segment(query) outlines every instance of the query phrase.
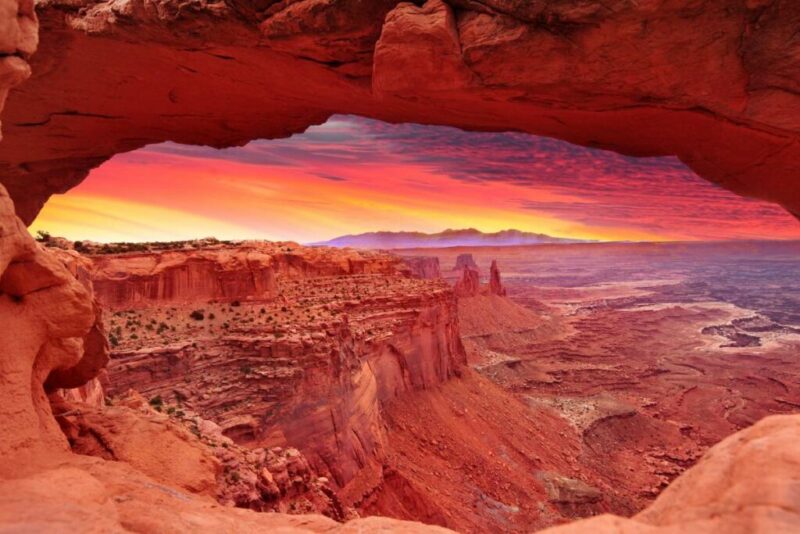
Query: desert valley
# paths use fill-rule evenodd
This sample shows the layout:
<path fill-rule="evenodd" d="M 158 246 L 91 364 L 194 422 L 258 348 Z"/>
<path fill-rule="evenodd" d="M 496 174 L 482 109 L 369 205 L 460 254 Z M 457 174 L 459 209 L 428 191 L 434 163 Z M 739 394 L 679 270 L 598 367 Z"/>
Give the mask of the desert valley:
<path fill-rule="evenodd" d="M 57 402 L 56 417 L 75 452 L 129 463 L 163 483 L 214 496 L 220 503 L 262 511 L 320 513 L 340 521 L 362 516 L 380 515 L 441 525 L 462 532 L 525 532 L 607 512 L 628 516 L 643 510 L 675 479 L 722 439 L 768 415 L 794 412 L 800 404 L 800 370 L 793 363 L 800 344 L 800 294 L 792 289 L 800 256 L 799 243 L 562 244 L 379 251 L 302 246 L 295 243 L 195 241 L 133 245 L 104 245 L 49 238 L 44 241 L 93 290 L 101 307 L 112 359 L 101 376 Z"/>

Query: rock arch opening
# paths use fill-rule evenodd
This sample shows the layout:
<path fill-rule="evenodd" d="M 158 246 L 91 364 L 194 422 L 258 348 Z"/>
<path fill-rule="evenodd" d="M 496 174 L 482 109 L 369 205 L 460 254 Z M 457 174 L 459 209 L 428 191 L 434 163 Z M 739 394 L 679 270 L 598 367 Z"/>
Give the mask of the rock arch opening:
<path fill-rule="evenodd" d="M 541 241 L 675 241 L 745 239 L 790 239 L 800 236 L 800 229 L 792 217 L 778 206 L 746 199 L 702 180 L 674 157 L 636 158 L 521 133 L 472 133 L 452 128 L 412 124 L 394 125 L 370 119 L 340 115 L 287 139 L 254 141 L 241 148 L 219 149 L 164 143 L 117 156 L 89 173 L 89 177 L 71 192 L 54 196 L 31 226 L 32 233 L 47 232 L 77 240 L 116 241 L 164 241 L 211 236 L 226 240 L 261 239 L 319 243 L 345 236 L 381 231 L 430 232 L 476 228 L 485 232 L 512 230 L 543 234 Z"/>
<path fill-rule="evenodd" d="M 779 206 L 742 197 L 701 179 L 674 157 L 634 158 L 516 132 L 469 132 L 447 127 L 390 124 L 352 116 L 338 116 L 289 139 L 256 141 L 239 148 L 218 149 L 166 143 L 115 156 L 68 193 L 51 197 L 30 230 L 58 234 L 63 224 L 79 242 L 41 239 L 89 282 L 103 308 L 111 358 L 102 380 L 75 393 L 83 403 L 103 389 L 116 413 L 59 417 L 74 452 L 130 462 L 154 476 L 147 454 L 137 458 L 118 437 L 133 431 L 169 442 L 125 411 L 132 407 L 187 428 L 212 449 L 224 472 L 215 478 L 205 471 L 167 482 L 208 486 L 220 502 L 266 511 L 303 503 L 340 521 L 358 512 L 431 522 L 458 529 L 535 528 L 605 512 L 630 516 L 642 510 L 712 445 L 769 414 L 793 412 L 800 373 L 786 369 L 800 345 L 800 295 L 795 288 L 800 252 L 797 221 Z M 438 467 L 422 476 L 419 467 L 432 462 Z M 276 220 L 287 226 L 258 226 Z M 279 242 L 251 240 L 267 235 Z"/>

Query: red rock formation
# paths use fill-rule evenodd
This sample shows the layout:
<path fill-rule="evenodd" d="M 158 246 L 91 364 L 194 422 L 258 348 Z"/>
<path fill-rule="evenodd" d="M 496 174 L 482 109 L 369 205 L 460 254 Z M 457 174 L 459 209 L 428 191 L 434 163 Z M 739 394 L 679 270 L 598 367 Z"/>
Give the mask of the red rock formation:
<path fill-rule="evenodd" d="M 630 519 L 606 515 L 543 531 L 548 534 L 575 534 L 605 532 L 624 534 L 703 532 L 744 534 L 754 532 L 790 532 L 796 529 L 798 518 L 794 493 L 797 487 L 796 480 L 788 481 L 786 467 L 800 462 L 800 452 L 795 445 L 800 433 L 800 419 L 796 416 L 771 416 L 750 427 L 731 436 L 710 449 L 704 457 L 663 492 L 649 508 Z"/>
<path fill-rule="evenodd" d="M 98 321 L 90 292 L 74 278 L 61 262 L 34 241 L 14 213 L 10 199 L 0 186 L 0 325 L 0 346 L 4 349 L 0 361 L 0 376 L 5 377 L 0 424 L 3 430 L 0 440 L 0 454 L 8 460 L 0 469 L 0 477 L 25 472 L 27 464 L 36 458 L 46 457 L 56 462 L 67 449 L 66 442 L 52 416 L 45 392 L 45 381 L 50 389 L 78 386 L 94 377 L 93 371 L 101 369 L 107 360 L 104 342 L 94 343 L 95 327 Z"/>
<path fill-rule="evenodd" d="M 52 370 L 63 369 L 68 381 L 91 381 L 93 365 L 83 365 L 81 361 L 106 357 L 85 349 L 84 338 L 97 321 L 91 294 L 52 252 L 41 247 L 27 233 L 4 190 L 0 186 L 0 325 L 0 377 L 3 381 L 0 442 L 0 452 L 4 460 L 0 470 L 0 524 L 6 529 L 24 531 L 119 531 L 163 533 L 200 530 L 220 532 L 262 532 L 269 529 L 290 532 L 337 532 L 418 531 L 422 525 L 381 519 L 356 520 L 345 527 L 320 516 L 289 517 L 279 514 L 261 514 L 221 507 L 208 498 L 194 493 L 212 491 L 216 461 L 195 440 L 164 422 L 135 416 L 135 412 L 111 409 L 107 415 L 87 405 L 75 414 L 54 391 L 52 408 L 44 386 L 49 377 L 53 389 L 68 385 L 52 378 Z M 70 443 L 52 414 L 56 410 L 63 422 L 72 418 L 73 444 L 100 457 L 70 453 Z M 280 485 L 273 475 L 285 472 L 278 457 L 271 461 L 267 453 L 264 460 L 280 492 Z M 239 482 L 232 479 L 227 491 L 235 491 Z M 302 473 L 302 466 L 294 466 L 293 474 Z M 284 464 L 287 478 L 291 461 Z M 442 529 L 425 529 L 432 532 L 449 532 Z M 222 466 L 231 465 L 221 458 Z"/>
<path fill-rule="evenodd" d="M 466 253 L 457 255 L 455 266 L 453 267 L 453 271 L 457 271 L 459 272 L 466 268 L 469 268 L 479 272 L 479 268 L 474 259 L 471 253 Z"/>
<path fill-rule="evenodd" d="M 469 267 L 465 267 L 461 278 L 454 284 L 454 293 L 460 298 L 477 296 L 480 292 L 480 284 L 478 271 Z"/>
<path fill-rule="evenodd" d="M 437 279 L 441 278 L 441 273 L 439 259 L 434 256 L 413 256 L 411 257 L 403 257 L 404 263 L 409 266 L 412 276 L 424 279 Z"/>
<path fill-rule="evenodd" d="M 490 271 L 489 290 L 490 294 L 501 296 L 506 296 L 506 290 L 502 284 L 499 269 L 496 260 L 493 260 L 491 264 Z"/>
<path fill-rule="evenodd" d="M 800 18 L 800 9 L 793 0 L 702 2 L 688 10 L 684 0 L 669 0 L 656 4 L 617 0 L 600 8 L 577 0 L 543 3 L 458 0 L 431 0 L 422 6 L 388 0 L 377 2 L 307 0 L 256 6 L 240 2 L 225 5 L 199 2 L 190 14 L 179 8 L 148 9 L 131 0 L 86 4 L 56 0 L 38 5 L 42 34 L 38 53 L 32 58 L 34 76 L 11 95 L 4 116 L 6 139 L 0 147 L 1 175 L 25 221 L 30 221 L 49 195 L 78 184 L 88 169 L 117 153 L 164 140 L 218 146 L 241 144 L 251 139 L 284 136 L 323 121 L 333 113 L 350 113 L 392 121 L 436 123 L 478 130 L 520 130 L 638 156 L 675 154 L 704 177 L 740 193 L 776 201 L 800 212 L 800 186 L 795 178 L 800 157 L 800 117 L 797 97 L 800 48 L 791 38 Z M 12 25 L 31 16 L 15 18 L 12 9 L 2 19 Z M 24 65 L 20 58 L 3 59 Z M 3 0 L 14 9 L 16 0 Z"/>
<path fill-rule="evenodd" d="M 42 387 L 52 367 L 71 367 L 81 358 L 80 341 L 96 321 L 90 294 L 52 254 L 36 245 L 13 214 L 7 198 L 0 205 L 0 264 L 4 270 L 0 278 L 0 319 L 7 328 L 0 330 L 0 342 L 5 349 L 0 360 L 0 375 L 4 379 L 1 444 L 4 460 L 0 476 L 0 523 L 13 530 L 122 530 L 159 533 L 200 529 L 219 531 L 254 532 L 273 529 L 331 532 L 414 531 L 445 532 L 431 527 L 376 518 L 349 523 L 341 527 L 316 515 L 296 518 L 221 508 L 185 490 L 204 491 L 212 481 L 203 471 L 203 460 L 198 465 L 187 461 L 195 451 L 175 462 L 158 460 L 157 451 L 116 440 L 111 428 L 157 428 L 157 421 L 138 422 L 128 411 L 119 420 L 95 414 L 77 415 L 77 428 L 93 428 L 111 444 L 110 448 L 94 449 L 103 441 L 81 440 L 83 450 L 115 455 L 117 461 L 68 453 L 68 442 L 55 421 Z M 800 520 L 791 500 L 796 484 L 791 467 L 798 463 L 796 443 L 800 436 L 800 419 L 796 416 L 769 418 L 719 444 L 694 468 L 689 470 L 649 508 L 631 520 L 607 516 L 564 527 L 553 532 L 646 531 L 681 532 L 690 531 L 748 532 L 789 530 Z M 148 442 L 171 443 L 179 451 L 193 440 L 162 436 L 159 430 Z M 431 318 L 424 318 L 418 328 L 430 331 Z M 412 481 L 393 485 L 397 491 L 416 483 Z M 74 417 L 59 410 L 62 419 Z M 132 436 L 142 439 L 138 429 Z M 157 478 L 142 473 L 150 470 Z M 174 477 L 161 478 L 174 471 Z M 184 490 L 173 488 L 177 482 Z"/>
<path fill-rule="evenodd" d="M 354 274 L 386 274 L 407 270 L 398 258 L 389 255 L 349 250 L 307 249 L 301 254 L 296 252 L 300 247 L 295 243 L 246 242 L 233 245 L 222 244 L 200 249 L 189 246 L 184 249 L 122 254 L 92 254 L 92 281 L 99 300 L 108 308 L 123 309 L 170 303 L 204 302 L 218 299 L 225 300 L 248 299 L 261 300 L 275 298 L 278 293 L 277 277 L 286 280 L 317 276 L 330 276 Z"/>
<path fill-rule="evenodd" d="M 234 305 L 208 302 L 202 293 L 178 309 L 173 299 L 151 300 L 149 310 L 116 312 L 108 324 L 117 344 L 109 370 L 108 393 L 114 396 L 131 388 L 153 398 L 180 403 L 220 425 L 225 435 L 250 446 L 295 446 L 304 451 L 316 472 L 329 477 L 346 503 L 352 502 L 381 475 L 386 433 L 380 416 L 382 403 L 413 390 L 433 387 L 453 376 L 466 361 L 459 337 L 455 298 L 445 282 L 408 278 L 406 265 L 388 254 L 297 247 L 291 255 L 271 243 L 251 244 L 174 253 L 188 262 L 199 256 L 214 265 L 230 265 L 229 258 L 239 256 L 254 248 L 261 253 L 261 263 L 273 269 L 275 299 L 256 294 L 257 301 L 241 301 Z M 102 302 L 107 294 L 118 308 L 114 284 L 129 284 L 126 272 L 161 260 L 163 252 L 94 256 L 93 281 Z M 190 319 L 190 310 L 202 306 L 202 320 Z M 106 276 L 112 264 L 116 278 Z"/>

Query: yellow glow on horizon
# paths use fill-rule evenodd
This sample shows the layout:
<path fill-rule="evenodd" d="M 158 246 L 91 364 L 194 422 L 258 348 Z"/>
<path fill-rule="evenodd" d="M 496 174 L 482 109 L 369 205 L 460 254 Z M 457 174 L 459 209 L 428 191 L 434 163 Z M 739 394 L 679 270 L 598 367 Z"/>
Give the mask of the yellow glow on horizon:
<path fill-rule="evenodd" d="M 35 234 L 39 231 L 47 231 L 54 235 L 65 236 L 70 238 L 104 242 L 154 240 L 177 240 L 206 237 L 193 232 L 191 228 L 217 228 L 225 234 L 246 233 L 244 228 L 183 211 L 124 200 L 84 194 L 71 194 L 69 195 L 54 195 L 48 202 L 40 215 L 29 228 L 30 233 Z"/>

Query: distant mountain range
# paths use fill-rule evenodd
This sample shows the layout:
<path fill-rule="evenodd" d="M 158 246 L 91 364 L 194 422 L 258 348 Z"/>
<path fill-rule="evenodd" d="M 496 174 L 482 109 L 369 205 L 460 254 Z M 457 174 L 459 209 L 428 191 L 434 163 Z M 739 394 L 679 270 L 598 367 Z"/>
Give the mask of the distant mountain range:
<path fill-rule="evenodd" d="M 311 243 L 311 245 L 373 249 L 437 248 L 444 247 L 469 246 L 503 246 L 566 243 L 580 243 L 589 241 L 575 239 L 557 238 L 544 234 L 525 232 L 512 229 L 491 233 L 484 233 L 475 228 L 457 230 L 449 229 L 439 233 L 405 232 L 394 232 L 384 231 L 342 236 L 324 242 Z"/>

